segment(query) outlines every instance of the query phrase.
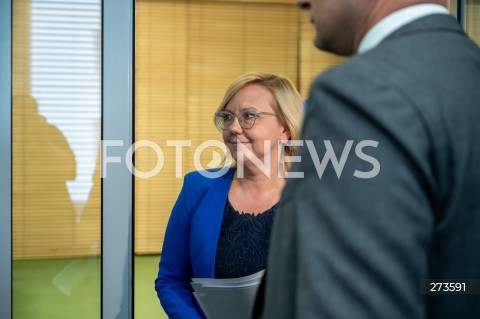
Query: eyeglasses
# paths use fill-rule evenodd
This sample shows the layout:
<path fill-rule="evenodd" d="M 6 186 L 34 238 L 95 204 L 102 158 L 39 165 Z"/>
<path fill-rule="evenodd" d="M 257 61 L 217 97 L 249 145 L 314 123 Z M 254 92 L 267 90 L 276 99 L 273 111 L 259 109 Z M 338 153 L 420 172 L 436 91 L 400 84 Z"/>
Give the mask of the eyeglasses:
<path fill-rule="evenodd" d="M 259 111 L 254 109 L 246 109 L 241 111 L 236 115 L 228 111 L 220 111 L 215 113 L 215 121 L 216 127 L 220 130 L 224 130 L 229 128 L 232 124 L 236 116 L 241 127 L 245 129 L 249 129 L 253 127 L 258 116 L 261 115 L 272 115 L 276 116 L 276 114 L 272 113 Z"/>

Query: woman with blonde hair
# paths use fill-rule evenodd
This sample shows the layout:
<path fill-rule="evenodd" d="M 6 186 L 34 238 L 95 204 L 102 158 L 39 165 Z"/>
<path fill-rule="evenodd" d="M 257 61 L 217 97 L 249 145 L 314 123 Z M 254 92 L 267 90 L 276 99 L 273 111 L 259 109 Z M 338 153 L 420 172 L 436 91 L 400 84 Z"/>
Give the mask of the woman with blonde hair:
<path fill-rule="evenodd" d="M 172 318 L 206 318 L 193 296 L 189 284 L 192 277 L 213 278 L 232 278 L 250 275 L 266 268 L 271 228 L 275 212 L 285 181 L 283 171 L 289 167 L 282 161 L 283 147 L 285 155 L 292 156 L 296 149 L 285 145 L 286 141 L 298 139 L 302 117 L 302 99 L 291 81 L 279 75 L 254 72 L 239 76 L 228 88 L 214 116 L 216 126 L 222 134 L 223 141 L 237 164 L 215 178 L 211 178 L 201 172 L 191 172 L 185 176 L 182 190 L 172 211 L 165 235 L 158 275 L 154 285 L 165 312 Z"/>

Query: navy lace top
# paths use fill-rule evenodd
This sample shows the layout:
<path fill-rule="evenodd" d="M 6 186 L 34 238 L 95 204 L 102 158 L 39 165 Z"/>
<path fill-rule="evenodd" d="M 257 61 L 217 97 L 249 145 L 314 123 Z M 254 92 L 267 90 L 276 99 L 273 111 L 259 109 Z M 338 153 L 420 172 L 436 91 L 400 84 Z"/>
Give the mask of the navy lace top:
<path fill-rule="evenodd" d="M 271 231 L 276 205 L 264 212 L 257 215 L 236 211 L 227 198 L 216 252 L 215 269 L 215 278 L 232 278 L 250 275 L 266 268 Z"/>

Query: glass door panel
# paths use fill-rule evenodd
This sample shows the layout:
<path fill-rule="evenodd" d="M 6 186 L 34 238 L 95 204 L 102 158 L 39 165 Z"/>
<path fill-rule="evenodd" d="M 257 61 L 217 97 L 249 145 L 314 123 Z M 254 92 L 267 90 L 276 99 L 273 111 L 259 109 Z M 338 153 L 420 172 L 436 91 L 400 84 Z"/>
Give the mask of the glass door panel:
<path fill-rule="evenodd" d="M 313 30 L 306 16 L 296 8 L 292 0 L 214 1 L 161 0 L 157 1 L 136 0 L 135 85 L 135 141 L 148 140 L 150 147 L 141 147 L 135 153 L 135 165 L 138 171 L 152 174 L 145 179 L 137 175 L 135 182 L 135 315 L 136 319 L 151 318 L 166 318 L 155 292 L 154 287 L 165 229 L 173 206 L 181 188 L 184 174 L 199 168 L 194 165 L 194 154 L 204 142 L 212 140 L 221 142 L 221 136 L 213 124 L 213 114 L 221 100 L 228 85 L 242 73 L 255 70 L 286 75 L 292 80 L 305 98 L 312 79 L 322 71 L 343 60 L 339 57 L 316 50 L 312 44 Z M 200 159 L 203 169 L 215 164 L 216 148 L 206 148 Z M 153 172 L 160 159 L 151 145 L 157 145 L 164 155 L 163 168 L 157 173 Z"/>
<path fill-rule="evenodd" d="M 13 4 L 12 125 L 12 225 L 13 252 L 12 283 L 13 318 L 100 318 L 100 181 L 98 147 L 100 138 L 101 98 L 101 0 L 14 0 Z"/>

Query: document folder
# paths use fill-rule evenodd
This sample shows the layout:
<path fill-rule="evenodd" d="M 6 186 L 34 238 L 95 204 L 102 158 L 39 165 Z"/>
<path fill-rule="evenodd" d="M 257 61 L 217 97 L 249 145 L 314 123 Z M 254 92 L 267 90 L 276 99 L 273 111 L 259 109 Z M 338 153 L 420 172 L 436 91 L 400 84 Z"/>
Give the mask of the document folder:
<path fill-rule="evenodd" d="M 251 318 L 257 291 L 263 277 L 265 269 L 254 274 L 244 277 L 225 279 L 199 278 L 192 278 L 191 285 L 193 289 L 193 294 L 199 304 L 204 312 L 208 319 L 247 319 Z"/>

